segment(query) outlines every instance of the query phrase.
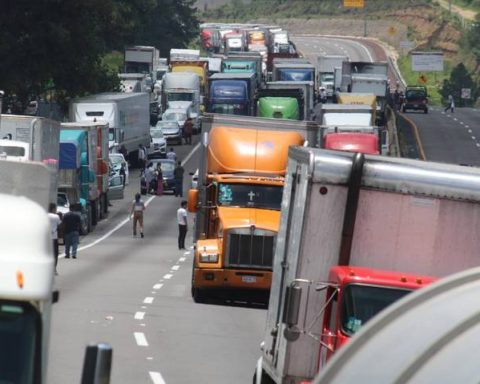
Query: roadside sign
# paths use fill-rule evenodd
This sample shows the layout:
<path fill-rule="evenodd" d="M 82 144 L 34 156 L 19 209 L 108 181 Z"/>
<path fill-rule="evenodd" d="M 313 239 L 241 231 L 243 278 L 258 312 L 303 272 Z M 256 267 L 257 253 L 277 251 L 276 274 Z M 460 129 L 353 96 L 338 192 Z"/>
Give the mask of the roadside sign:
<path fill-rule="evenodd" d="M 461 98 L 464 99 L 471 99 L 471 89 L 469 88 L 462 88 L 461 91 Z"/>
<path fill-rule="evenodd" d="M 422 74 L 423 75 L 419 76 L 418 81 L 419 82 L 423 84 L 424 84 L 428 83 L 428 79 L 427 76 Z"/>
<path fill-rule="evenodd" d="M 344 7 L 347 8 L 364 8 L 364 0 L 344 0 Z"/>
<path fill-rule="evenodd" d="M 427 52 L 415 51 L 410 53 L 412 61 L 412 71 L 420 72 L 439 71 L 439 72 L 443 71 L 443 52 Z"/>

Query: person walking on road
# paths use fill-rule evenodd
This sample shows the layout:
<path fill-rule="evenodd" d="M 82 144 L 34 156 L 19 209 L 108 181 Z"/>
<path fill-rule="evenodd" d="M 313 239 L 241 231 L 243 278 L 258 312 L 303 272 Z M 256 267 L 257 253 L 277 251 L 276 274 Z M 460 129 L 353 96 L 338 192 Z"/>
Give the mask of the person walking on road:
<path fill-rule="evenodd" d="M 183 183 L 184 169 L 179 160 L 174 170 L 175 190 L 175 194 L 176 198 L 178 196 L 183 197 Z"/>
<path fill-rule="evenodd" d="M 146 158 L 147 158 L 146 154 L 146 150 L 145 147 L 140 144 L 139 143 L 138 156 L 138 162 L 140 169 L 140 173 L 142 173 L 144 171 L 146 163 Z"/>
<path fill-rule="evenodd" d="M 144 217 L 145 205 L 141 197 L 141 193 L 136 193 L 134 201 L 132 203 L 130 215 L 130 218 L 133 217 L 133 236 L 136 237 L 137 229 L 137 222 L 139 225 L 141 238 L 144 238 L 144 220 L 143 222 Z"/>
<path fill-rule="evenodd" d="M 447 112 L 450 108 L 450 112 L 453 113 L 454 113 L 455 104 L 454 101 L 453 97 L 450 93 L 448 96 L 447 103 L 447 105 L 445 109 L 444 108 L 444 112 Z"/>
<path fill-rule="evenodd" d="M 159 196 L 163 195 L 164 187 L 164 185 L 163 174 L 160 163 L 159 165 L 158 163 L 156 172 L 157 178 L 157 188 L 156 192 L 157 196 Z"/>
<path fill-rule="evenodd" d="M 171 160 L 176 161 L 177 156 L 173 148 L 171 147 L 169 151 L 168 153 L 167 151 L 166 158 Z"/>
<path fill-rule="evenodd" d="M 70 211 L 66 213 L 63 217 L 62 223 L 64 230 L 65 252 L 65 258 L 70 258 L 70 254 L 74 260 L 77 255 L 77 250 L 79 242 L 79 238 L 81 223 L 81 219 L 80 215 L 77 211 L 77 205 L 73 204 L 70 207 Z"/>
<path fill-rule="evenodd" d="M 193 130 L 193 119 L 189 117 L 185 122 L 183 128 L 183 134 L 185 142 L 185 144 L 191 145 L 191 141 Z"/>
<path fill-rule="evenodd" d="M 50 222 L 51 236 L 53 247 L 55 264 L 55 274 L 58 275 L 57 268 L 59 251 L 58 238 L 58 229 L 62 222 L 62 221 L 57 213 L 57 207 L 55 203 L 50 203 L 49 208 L 48 217 Z"/>
<path fill-rule="evenodd" d="M 187 208 L 187 201 L 183 200 L 180 207 L 177 211 L 177 220 L 179 229 L 178 242 L 178 246 L 179 250 L 184 249 L 185 249 L 185 239 L 188 228 L 187 213 L 186 206 Z"/>

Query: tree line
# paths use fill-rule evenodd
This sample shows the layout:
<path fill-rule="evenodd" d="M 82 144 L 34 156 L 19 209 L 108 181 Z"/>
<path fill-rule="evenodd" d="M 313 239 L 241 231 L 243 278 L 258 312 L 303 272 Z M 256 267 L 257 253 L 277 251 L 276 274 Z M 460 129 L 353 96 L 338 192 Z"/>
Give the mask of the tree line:
<path fill-rule="evenodd" d="M 122 51 L 126 45 L 152 45 L 160 49 L 162 56 L 166 56 L 171 47 L 183 48 L 198 34 L 198 21 L 193 0 L 77 0 L 73 1 L 61 0 L 3 0 L 0 5 L 0 89 L 4 90 L 7 98 L 15 98 L 14 109 L 22 109 L 31 98 L 48 95 L 59 101 L 65 101 L 72 97 L 118 89 L 117 73 L 108 68 L 103 59 L 106 54 L 114 50 Z"/>

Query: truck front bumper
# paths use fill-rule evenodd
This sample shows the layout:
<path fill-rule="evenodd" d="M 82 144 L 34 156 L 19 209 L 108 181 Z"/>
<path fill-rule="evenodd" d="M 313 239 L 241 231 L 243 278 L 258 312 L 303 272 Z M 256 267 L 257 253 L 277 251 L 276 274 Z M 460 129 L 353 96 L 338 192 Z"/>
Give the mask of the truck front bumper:
<path fill-rule="evenodd" d="M 194 268 L 193 275 L 193 285 L 195 288 L 206 289 L 245 289 L 266 290 L 270 290 L 272 278 L 272 271 L 254 270 L 216 269 Z"/>

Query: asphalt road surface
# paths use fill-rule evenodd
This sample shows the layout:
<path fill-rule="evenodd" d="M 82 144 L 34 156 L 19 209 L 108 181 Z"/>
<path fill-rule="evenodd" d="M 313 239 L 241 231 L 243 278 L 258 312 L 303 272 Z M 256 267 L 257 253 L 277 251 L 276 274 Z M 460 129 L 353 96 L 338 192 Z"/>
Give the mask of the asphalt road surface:
<path fill-rule="evenodd" d="M 426 160 L 431 161 L 476 166 L 480 166 L 480 110 L 472 108 L 456 108 L 454 113 L 446 112 L 440 107 L 430 107 L 428 115 L 421 112 L 410 112 L 402 114 L 413 122 L 418 130 L 420 141 L 420 145 L 423 149 Z"/>
<path fill-rule="evenodd" d="M 83 238 L 77 260 L 60 258 L 55 284 L 60 293 L 60 301 L 54 304 L 47 380 L 48 384 L 66 384 L 80 381 L 85 345 L 94 342 L 107 342 L 113 346 L 112 383 L 180 383 L 242 383 L 251 382 L 263 334 L 266 312 L 260 307 L 219 302 L 211 304 L 194 304 L 190 294 L 192 249 L 178 251 L 177 236 L 176 211 L 182 199 L 168 194 L 161 196 L 146 196 L 145 200 L 148 204 L 145 215 L 145 238 L 133 237 L 128 212 L 133 195 L 139 190 L 139 171 L 132 169 L 124 200 L 114 202 L 108 219 L 101 222 L 93 233 Z M 190 173 L 198 167 L 198 151 L 188 155 L 198 141 L 198 135 L 192 146 L 175 146 L 181 159 L 187 160 L 185 165 L 184 192 L 189 188 Z M 191 230 L 187 236 L 187 248 L 192 245 Z"/>

